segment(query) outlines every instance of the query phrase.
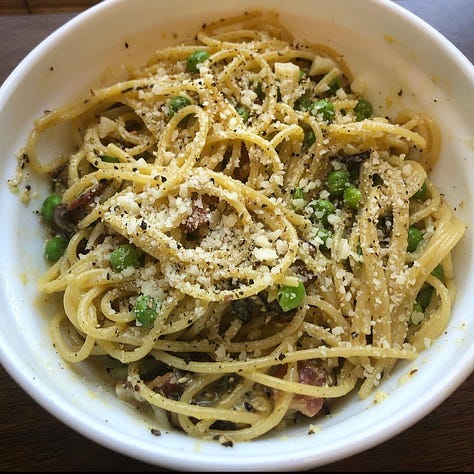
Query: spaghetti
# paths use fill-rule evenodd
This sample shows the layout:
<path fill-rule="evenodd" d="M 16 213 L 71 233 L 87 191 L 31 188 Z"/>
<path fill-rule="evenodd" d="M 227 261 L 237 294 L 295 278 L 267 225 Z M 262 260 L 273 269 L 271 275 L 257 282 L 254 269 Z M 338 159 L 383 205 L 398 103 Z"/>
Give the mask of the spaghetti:
<path fill-rule="evenodd" d="M 205 25 L 192 43 L 157 51 L 145 66 L 131 70 L 129 79 L 95 91 L 85 100 L 56 109 L 37 120 L 23 153 L 32 169 L 51 178 L 54 194 L 43 204 L 42 215 L 52 234 L 48 257 L 53 262 L 38 284 L 44 295 L 62 295 L 62 310 L 51 319 L 51 335 L 58 353 L 69 363 L 107 357 L 120 399 L 162 410 L 172 425 L 193 436 L 227 444 L 255 439 L 295 418 L 312 418 L 330 408 L 330 401 L 357 391 L 361 398 L 368 397 L 399 360 L 413 359 L 446 328 L 455 294 L 451 253 L 465 230 L 428 176 L 439 154 L 440 135 L 435 123 L 425 114 L 405 110 L 392 120 L 375 115 L 371 104 L 351 87 L 353 78 L 341 55 L 326 46 L 295 41 L 273 15 L 255 12 Z M 73 123 L 79 139 L 75 151 L 44 163 L 35 152 L 42 133 L 60 123 Z"/>

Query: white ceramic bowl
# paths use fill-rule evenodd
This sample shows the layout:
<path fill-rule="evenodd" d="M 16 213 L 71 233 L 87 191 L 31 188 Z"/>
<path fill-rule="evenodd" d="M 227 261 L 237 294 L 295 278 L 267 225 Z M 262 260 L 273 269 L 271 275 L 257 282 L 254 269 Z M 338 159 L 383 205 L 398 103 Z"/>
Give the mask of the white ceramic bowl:
<path fill-rule="evenodd" d="M 391 2 L 380 0 L 293 0 L 289 2 L 274 0 L 113 0 L 102 3 L 78 16 L 50 36 L 27 56 L 0 89 L 0 147 L 1 205 L 0 240 L 8 251 L 1 260 L 0 304 L 4 315 L 0 324 L 0 361 L 13 378 L 40 404 L 68 425 L 87 437 L 114 450 L 149 463 L 182 470 L 300 470 L 323 465 L 365 450 L 390 438 L 422 418 L 452 393 L 474 369 L 473 279 L 474 169 L 472 165 L 474 138 L 473 120 L 474 67 L 458 50 L 432 28 Z M 380 388 L 390 395 L 381 403 L 375 404 L 373 396 L 362 402 L 355 397 L 332 417 L 319 423 L 321 431 L 309 437 L 305 428 L 297 428 L 259 440 L 237 444 L 231 449 L 213 443 L 196 440 L 176 432 L 158 438 L 151 436 L 144 421 L 120 401 L 91 367 L 81 366 L 73 369 L 63 362 L 53 350 L 47 331 L 47 323 L 37 310 L 35 280 L 45 269 L 38 220 L 31 210 L 24 207 L 4 184 L 15 172 L 15 151 L 24 144 L 33 120 L 43 112 L 82 96 L 91 88 L 113 80 L 122 63 L 142 64 L 155 49 L 167 45 L 176 33 L 183 39 L 198 30 L 201 23 L 256 7 L 278 9 L 283 21 L 296 36 L 326 42 L 344 55 L 355 76 L 366 82 L 369 100 L 384 107 L 390 104 L 390 114 L 406 106 L 429 112 L 440 125 L 443 135 L 442 156 L 432 177 L 469 227 L 455 253 L 458 296 L 447 332 L 415 361 L 399 365 Z M 418 369 L 416 376 L 407 379 L 407 375 L 414 368 Z"/>

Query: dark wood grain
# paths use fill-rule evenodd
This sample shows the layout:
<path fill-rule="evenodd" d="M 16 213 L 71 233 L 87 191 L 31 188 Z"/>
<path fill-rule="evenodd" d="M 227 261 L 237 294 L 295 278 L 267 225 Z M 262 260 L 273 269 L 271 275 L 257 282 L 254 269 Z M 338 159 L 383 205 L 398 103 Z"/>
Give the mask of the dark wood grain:
<path fill-rule="evenodd" d="M 0 15 L 15 15 L 28 14 L 28 8 L 23 0 L 0 0 Z"/>
<path fill-rule="evenodd" d="M 4 472 L 157 472 L 170 472 L 170 470 L 147 464 L 111 451 L 77 433 L 56 419 L 28 396 L 0 366 L 0 470 Z M 448 472 L 474 472 L 474 375 L 471 375 L 453 394 L 431 413 L 408 429 L 389 440 L 361 453 L 335 463 L 310 470 L 314 472 Z M 70 13 L 0 17 L 0 53 L 0 84 L 24 56 L 51 32 L 74 15 Z M 441 0 L 399 0 L 400 4 L 427 20 L 464 52 L 472 60 L 474 42 L 472 24 L 474 0 L 452 0 L 448 3 Z"/>
<path fill-rule="evenodd" d="M 100 0 L 0 0 L 0 15 L 40 14 L 45 13 L 74 12 L 78 12 L 97 4 Z"/>

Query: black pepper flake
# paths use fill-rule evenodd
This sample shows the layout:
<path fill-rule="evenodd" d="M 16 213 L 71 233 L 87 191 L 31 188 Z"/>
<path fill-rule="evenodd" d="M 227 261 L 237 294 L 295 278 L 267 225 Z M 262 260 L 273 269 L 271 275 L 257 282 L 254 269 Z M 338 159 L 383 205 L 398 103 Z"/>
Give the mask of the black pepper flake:
<path fill-rule="evenodd" d="M 21 157 L 21 166 L 20 164 L 21 169 L 25 169 L 24 168 L 29 161 L 29 156 L 25 153 L 23 153 Z"/>
<path fill-rule="evenodd" d="M 151 434 L 155 436 L 161 436 L 162 433 L 161 432 L 159 429 L 151 428 L 153 429 L 150 429 Z"/>
<path fill-rule="evenodd" d="M 124 45 L 127 50 L 129 47 L 129 46 L 128 42 L 125 42 Z"/>
<path fill-rule="evenodd" d="M 256 412 L 256 410 L 251 403 L 250 403 L 246 401 L 244 403 L 244 407 L 246 411 L 251 412 Z"/>

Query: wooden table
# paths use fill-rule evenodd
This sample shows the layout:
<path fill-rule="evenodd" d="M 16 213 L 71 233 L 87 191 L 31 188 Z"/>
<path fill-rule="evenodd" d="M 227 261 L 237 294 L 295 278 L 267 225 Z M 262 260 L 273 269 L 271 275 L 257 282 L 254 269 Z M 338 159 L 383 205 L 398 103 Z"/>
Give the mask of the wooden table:
<path fill-rule="evenodd" d="M 0 471 L 43 471 L 82 472 L 86 471 L 109 472 L 113 471 L 132 472 L 170 471 L 168 469 L 152 466 L 116 453 L 89 440 L 58 421 L 35 402 L 16 384 L 0 366 Z M 356 471 L 360 472 L 403 471 L 474 471 L 474 373 L 443 403 L 430 414 L 410 428 L 386 442 L 364 452 L 333 464 L 313 469 L 312 472 Z M 31 49 L 51 32 L 71 18 L 73 14 L 46 14 L 38 15 L 0 17 L 0 83 L 4 81 L 9 73 Z M 474 0 L 406 0 L 397 2 L 422 18 L 436 28 L 460 49 L 470 60 L 474 62 Z"/>

